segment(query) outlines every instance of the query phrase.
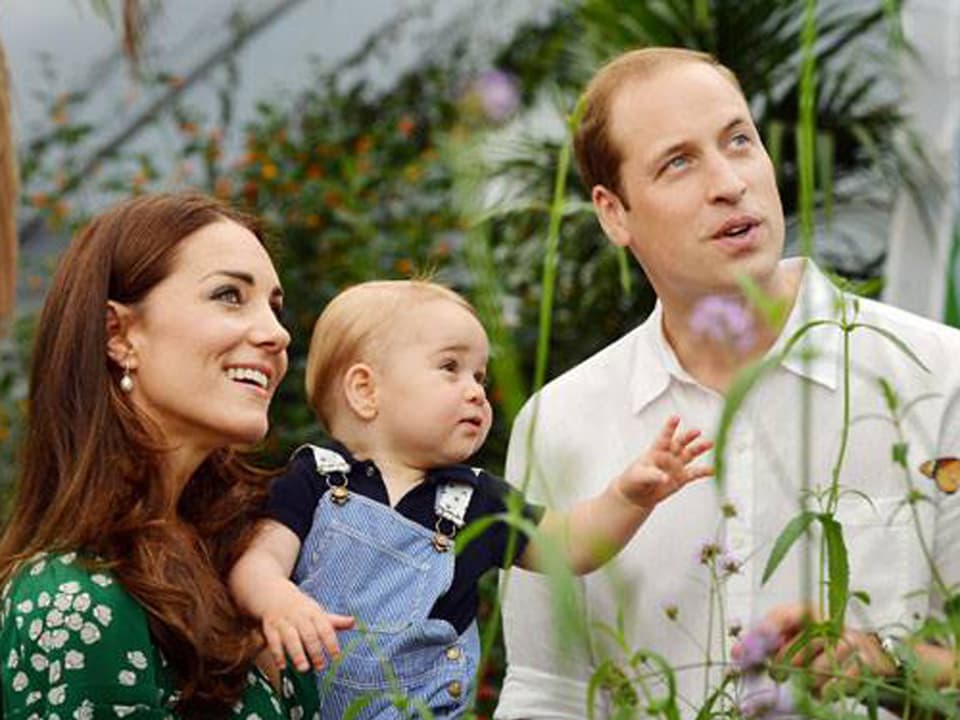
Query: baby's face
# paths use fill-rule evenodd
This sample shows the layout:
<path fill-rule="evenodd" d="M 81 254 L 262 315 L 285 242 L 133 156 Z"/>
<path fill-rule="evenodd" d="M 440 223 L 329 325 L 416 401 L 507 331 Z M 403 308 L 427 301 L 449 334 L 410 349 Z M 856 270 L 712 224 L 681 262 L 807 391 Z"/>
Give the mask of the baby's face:
<path fill-rule="evenodd" d="M 378 423 L 382 439 L 416 467 L 429 468 L 463 462 L 478 450 L 489 432 L 492 420 L 492 410 L 485 391 L 489 347 L 485 331 L 475 316 L 465 308 L 447 299 L 432 299 L 412 306 L 391 330 L 391 337 L 384 350 L 377 371 L 377 387 Z"/>

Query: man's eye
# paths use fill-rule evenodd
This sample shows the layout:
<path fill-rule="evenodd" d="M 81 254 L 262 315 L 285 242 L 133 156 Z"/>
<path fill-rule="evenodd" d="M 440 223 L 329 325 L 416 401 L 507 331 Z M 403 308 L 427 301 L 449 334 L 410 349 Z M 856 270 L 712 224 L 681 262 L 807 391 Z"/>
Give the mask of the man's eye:
<path fill-rule="evenodd" d="M 737 147 L 745 147 L 751 143 L 751 138 L 747 135 L 743 133 L 737 133 L 731 140 L 731 144 Z"/>
<path fill-rule="evenodd" d="M 679 155 L 670 159 L 666 164 L 666 169 L 674 170 L 679 169 L 683 169 L 687 164 L 687 159 L 685 156 Z"/>
<path fill-rule="evenodd" d="M 211 297 L 215 300 L 237 305 L 241 303 L 242 297 L 239 289 L 234 286 L 224 286 L 214 291 Z"/>

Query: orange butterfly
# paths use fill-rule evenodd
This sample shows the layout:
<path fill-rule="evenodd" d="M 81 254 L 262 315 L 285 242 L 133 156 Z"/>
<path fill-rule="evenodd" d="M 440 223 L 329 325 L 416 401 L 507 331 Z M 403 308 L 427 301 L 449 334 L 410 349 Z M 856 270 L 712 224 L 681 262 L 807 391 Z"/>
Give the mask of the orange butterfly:
<path fill-rule="evenodd" d="M 942 492 L 952 494 L 960 488 L 960 458 L 952 457 L 942 457 L 931 460 L 927 460 L 919 466 L 920 472 L 935 481 Z"/>

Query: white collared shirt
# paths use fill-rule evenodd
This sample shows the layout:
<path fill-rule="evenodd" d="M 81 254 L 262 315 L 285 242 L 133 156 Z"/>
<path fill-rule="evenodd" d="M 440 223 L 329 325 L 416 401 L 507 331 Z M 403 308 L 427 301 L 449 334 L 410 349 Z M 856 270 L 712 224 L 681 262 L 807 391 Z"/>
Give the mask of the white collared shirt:
<path fill-rule="evenodd" d="M 603 659 L 624 657 L 598 623 L 615 629 L 621 611 L 627 648 L 659 653 L 676 669 L 681 706 L 689 717 L 704 699 L 706 630 L 711 622 L 709 572 L 698 560 L 703 543 L 717 538 L 743 565 L 722 584 L 726 620 L 749 626 L 776 605 L 815 596 L 816 573 L 802 573 L 804 552 L 798 543 L 770 580 L 762 585 L 762 574 L 775 539 L 799 510 L 805 472 L 812 490 L 828 488 L 840 449 L 843 412 L 843 335 L 834 324 L 815 327 L 748 395 L 733 426 L 726 455 L 725 487 L 708 480 L 685 488 L 655 510 L 618 558 L 605 568 L 574 582 L 584 604 L 587 635 L 578 637 L 568 615 L 555 615 L 552 591 L 544 577 L 519 570 L 510 571 L 504 608 L 504 629 L 509 665 L 496 718 L 584 718 L 590 675 Z M 904 470 L 892 462 L 892 447 L 900 442 L 886 406 L 879 378 L 888 380 L 899 396 L 901 408 L 913 402 L 901 423 L 908 450 L 910 481 L 934 501 L 917 505 L 925 538 L 948 585 L 960 580 L 960 494 L 946 496 L 916 470 L 924 459 L 960 454 L 960 332 L 874 301 L 848 298 L 848 319 L 877 326 L 901 339 L 931 371 L 925 373 L 894 342 L 864 326 L 850 333 L 852 422 L 840 479 L 843 494 L 838 511 L 850 559 L 850 590 L 868 593 L 870 605 L 852 599 L 847 613 L 849 625 L 884 630 L 926 614 L 938 602 L 921 593 L 930 587 L 930 575 L 909 509 L 902 504 L 908 490 Z M 668 416 L 678 413 L 684 427 L 695 427 L 714 437 L 725 398 L 695 381 L 681 366 L 663 334 L 660 304 L 641 326 L 547 385 L 539 396 L 528 496 L 561 509 L 598 493 L 647 448 Z M 809 319 L 840 318 L 840 293 L 814 264 L 806 265 L 798 299 L 769 358 Z M 507 456 L 506 479 L 522 488 L 527 469 L 527 434 L 536 401 L 530 400 L 517 418 Z M 711 659 L 722 664 L 722 655 L 719 616 L 712 613 Z M 737 516 L 725 520 L 721 507 L 731 501 Z M 679 610 L 676 622 L 665 617 L 668 605 Z M 808 423 L 802 423 L 805 391 L 809 405 Z M 809 543 L 812 565 L 818 556 L 817 542 Z M 813 348 L 815 355 L 806 363 L 802 356 Z"/>

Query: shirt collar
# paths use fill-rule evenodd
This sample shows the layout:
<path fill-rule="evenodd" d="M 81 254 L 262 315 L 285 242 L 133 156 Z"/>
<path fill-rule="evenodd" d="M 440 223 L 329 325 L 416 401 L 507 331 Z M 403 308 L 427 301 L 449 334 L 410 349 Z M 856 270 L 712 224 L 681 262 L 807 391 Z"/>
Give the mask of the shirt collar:
<path fill-rule="evenodd" d="M 467 483 L 475 487 L 478 485 L 478 477 L 482 471 L 482 469 L 460 464 L 428 469 L 424 476 L 424 481 L 428 483 L 435 483 L 452 481 L 457 482 Z M 351 468 L 351 474 L 361 471 L 368 467 L 373 467 L 379 476 L 380 471 L 373 460 L 358 460 L 342 442 L 332 438 L 325 446 L 341 455 L 347 461 Z"/>
<path fill-rule="evenodd" d="M 638 328 L 633 359 L 632 396 L 633 413 L 638 413 L 667 389 L 671 380 L 701 386 L 683 367 L 663 332 L 662 306 L 659 299 L 647 320 Z M 809 319 L 836 319 L 841 293 L 812 261 L 803 259 L 782 260 L 784 264 L 803 263 L 801 284 L 794 304 L 778 338 L 765 357 L 769 357 L 781 351 L 787 342 Z M 839 369 L 838 361 L 842 337 L 838 329 L 830 325 L 809 330 L 782 363 L 784 369 L 834 390 L 837 386 Z M 811 358 L 805 360 L 804 356 L 809 349 Z"/>

